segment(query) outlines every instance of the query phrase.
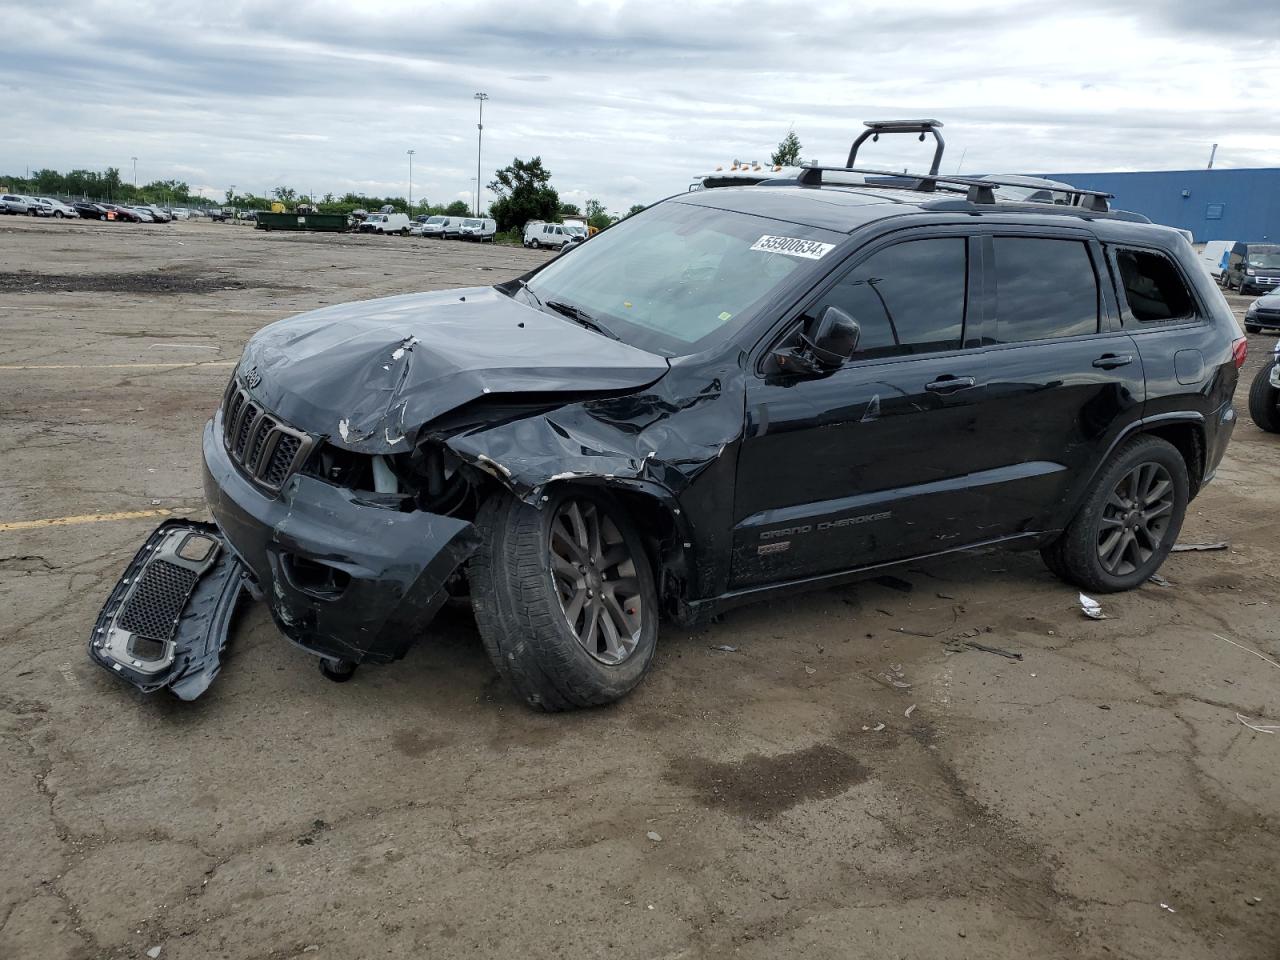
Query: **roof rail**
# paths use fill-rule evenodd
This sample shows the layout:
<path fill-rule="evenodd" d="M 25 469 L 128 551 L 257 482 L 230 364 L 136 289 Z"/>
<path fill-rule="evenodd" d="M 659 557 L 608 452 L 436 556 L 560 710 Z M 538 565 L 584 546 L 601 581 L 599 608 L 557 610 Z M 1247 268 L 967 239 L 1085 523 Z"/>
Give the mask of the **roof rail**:
<path fill-rule="evenodd" d="M 818 166 L 805 168 L 794 182 L 803 187 L 821 187 L 823 171 L 853 173 L 888 178 L 900 182 L 888 183 L 865 182 L 863 186 L 915 190 L 921 192 L 934 192 L 938 184 L 966 188 L 966 199 L 973 204 L 996 204 L 994 187 L 1001 186 L 1025 187 L 1025 184 L 997 179 L 980 179 L 956 176 L 944 176 L 932 171 L 926 174 L 889 171 L 854 167 L 850 165 L 845 167 Z M 1072 196 L 1072 206 L 1082 207 L 1092 212 L 1104 213 L 1110 210 L 1107 200 L 1115 196 L 1108 193 L 1065 186 L 1052 188 L 1053 192 Z M 902 180 L 915 180 L 913 184 L 903 186 Z"/>
<path fill-rule="evenodd" d="M 923 142 L 926 134 L 932 134 L 936 142 L 935 150 L 929 173 L 935 176 L 938 172 L 946 143 L 938 131 L 943 125 L 940 121 L 929 119 L 915 120 L 868 121 L 863 123 L 868 129 L 862 132 L 852 144 L 846 167 L 854 168 L 859 147 L 867 140 L 878 141 L 881 134 L 894 133 L 919 133 L 919 140 Z"/>

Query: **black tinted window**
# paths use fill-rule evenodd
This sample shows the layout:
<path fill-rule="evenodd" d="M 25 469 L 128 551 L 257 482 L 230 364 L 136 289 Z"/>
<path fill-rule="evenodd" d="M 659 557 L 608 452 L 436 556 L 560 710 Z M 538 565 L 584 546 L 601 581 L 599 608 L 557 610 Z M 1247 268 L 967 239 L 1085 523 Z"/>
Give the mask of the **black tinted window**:
<path fill-rule="evenodd" d="M 1010 237 L 998 237 L 994 239 L 997 286 L 997 307 L 996 342 L 1008 343 L 1084 334 L 1097 331 L 1099 314 L 1097 283 L 1087 245 L 1081 241 Z"/>
<path fill-rule="evenodd" d="M 967 269 L 966 240 L 959 237 L 905 241 L 876 253 L 856 267 L 809 312 L 816 316 L 825 305 L 834 305 L 846 311 L 859 323 L 861 333 L 855 359 L 960 348 L 965 314 Z"/>
<path fill-rule="evenodd" d="M 1194 299 L 1173 263 L 1163 255 L 1147 251 L 1119 250 L 1115 256 L 1130 313 L 1139 321 L 1148 322 L 1190 317 L 1195 313 Z"/>

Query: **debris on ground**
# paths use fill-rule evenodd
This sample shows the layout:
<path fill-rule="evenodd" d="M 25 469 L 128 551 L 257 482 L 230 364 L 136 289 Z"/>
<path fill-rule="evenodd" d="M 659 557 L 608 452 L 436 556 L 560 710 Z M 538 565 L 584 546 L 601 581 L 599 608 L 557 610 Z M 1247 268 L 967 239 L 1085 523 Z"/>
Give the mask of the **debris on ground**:
<path fill-rule="evenodd" d="M 909 718 L 912 714 L 917 708 L 917 705 L 913 703 L 906 709 L 904 713 L 904 717 Z"/>
<path fill-rule="evenodd" d="M 159 957 L 162 951 L 162 947 L 159 945 L 152 947 L 145 951 L 147 957 L 152 958 L 152 960 Z"/>
<path fill-rule="evenodd" d="M 1175 909 L 1166 903 L 1160 902 L 1160 907 L 1170 913 L 1176 913 Z"/>
<path fill-rule="evenodd" d="M 653 842 L 661 842 L 662 840 L 661 835 L 654 831 L 650 831 L 646 833 L 647 839 Z"/>
<path fill-rule="evenodd" d="M 817 671 L 809 665 L 805 665 L 804 669 L 806 674 L 810 676 L 814 675 Z"/>
<path fill-rule="evenodd" d="M 1085 616 L 1094 620 L 1101 620 L 1108 618 L 1102 611 L 1100 604 L 1095 600 L 1080 592 L 1079 599 L 1081 609 Z"/>
<path fill-rule="evenodd" d="M 1171 587 L 1173 584 L 1169 580 L 1158 574 L 1153 574 L 1148 578 L 1148 582 L 1164 587 Z"/>
<path fill-rule="evenodd" d="M 711 645 L 710 650 L 730 653 L 738 652 L 738 647 L 726 644 L 722 644 L 718 645 Z"/>
<path fill-rule="evenodd" d="M 1239 713 L 1236 713 L 1236 719 L 1242 724 L 1248 728 L 1256 732 L 1270 734 L 1274 734 L 1280 731 L 1280 724 L 1266 724 L 1254 723 Z"/>
<path fill-rule="evenodd" d="M 898 690 L 910 689 L 912 684 L 905 680 L 905 675 L 901 664 L 893 664 L 887 670 L 867 675 L 870 679 L 891 689 Z"/>
<path fill-rule="evenodd" d="M 981 651 L 1001 656 L 1011 660 L 1019 661 L 1023 660 L 1023 654 L 969 640 L 966 640 L 961 643 L 967 647 Z"/>
<path fill-rule="evenodd" d="M 884 730 L 886 726 L 886 724 L 882 722 L 873 727 L 871 732 L 880 732 Z"/>
<path fill-rule="evenodd" d="M 1171 552 L 1208 551 L 1228 550 L 1230 546 L 1230 542 L 1222 541 L 1223 542 L 1205 543 L 1178 543 L 1171 548 Z"/>
<path fill-rule="evenodd" d="M 1213 634 L 1214 637 L 1245 651 L 1275 667 L 1280 668 L 1280 663 L 1259 652 L 1252 649 L 1218 634 Z"/>

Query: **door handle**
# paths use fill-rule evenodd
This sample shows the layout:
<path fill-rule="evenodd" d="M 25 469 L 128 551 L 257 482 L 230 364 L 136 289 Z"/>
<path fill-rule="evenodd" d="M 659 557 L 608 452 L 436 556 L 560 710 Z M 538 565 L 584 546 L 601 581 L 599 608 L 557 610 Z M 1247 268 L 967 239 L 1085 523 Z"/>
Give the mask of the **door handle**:
<path fill-rule="evenodd" d="M 1132 355 L 1120 355 L 1107 353 L 1091 362 L 1094 368 L 1111 369 L 1127 365 L 1133 362 L 1134 358 Z"/>
<path fill-rule="evenodd" d="M 951 375 L 943 375 L 936 380 L 926 384 L 925 389 L 930 392 L 940 394 L 948 394 L 974 387 L 976 382 L 974 377 L 969 376 L 959 377 Z"/>

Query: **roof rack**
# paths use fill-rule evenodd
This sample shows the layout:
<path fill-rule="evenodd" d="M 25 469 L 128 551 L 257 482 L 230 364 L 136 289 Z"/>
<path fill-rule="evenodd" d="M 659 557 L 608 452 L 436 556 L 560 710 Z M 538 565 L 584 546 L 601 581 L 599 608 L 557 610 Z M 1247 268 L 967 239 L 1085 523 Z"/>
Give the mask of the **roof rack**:
<path fill-rule="evenodd" d="M 916 120 L 867 121 L 863 123 L 868 129 L 862 132 L 852 144 L 846 166 L 851 169 L 855 166 L 858 149 L 867 140 L 878 141 L 881 134 L 894 133 L 914 133 L 919 135 L 919 140 L 923 142 L 927 133 L 932 135 L 937 143 L 929 172 L 932 176 L 938 173 L 945 146 L 945 142 L 938 131 L 943 125 L 940 121 L 929 119 Z"/>
<path fill-rule="evenodd" d="M 1025 187 L 1025 184 L 997 179 L 978 179 L 966 177 L 938 175 L 935 170 L 925 174 L 889 171 L 849 166 L 843 167 L 819 166 L 805 168 L 794 182 L 803 187 L 821 187 L 823 172 L 855 173 L 893 179 L 896 183 L 863 183 L 868 187 L 907 189 L 923 192 L 934 192 L 939 184 L 951 187 L 958 186 L 967 188 L 966 199 L 973 204 L 996 204 L 994 187 L 1003 186 Z M 1072 205 L 1099 213 L 1109 212 L 1110 208 L 1107 201 L 1115 195 L 1103 192 L 1063 186 L 1052 188 L 1053 192 L 1066 194 L 1072 197 Z M 915 181 L 909 185 L 901 184 L 902 180 Z M 857 140 L 851 153 L 856 152 Z M 866 133 L 860 139 L 865 139 Z"/>

